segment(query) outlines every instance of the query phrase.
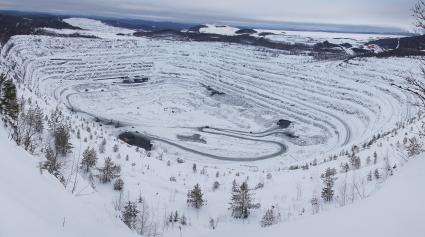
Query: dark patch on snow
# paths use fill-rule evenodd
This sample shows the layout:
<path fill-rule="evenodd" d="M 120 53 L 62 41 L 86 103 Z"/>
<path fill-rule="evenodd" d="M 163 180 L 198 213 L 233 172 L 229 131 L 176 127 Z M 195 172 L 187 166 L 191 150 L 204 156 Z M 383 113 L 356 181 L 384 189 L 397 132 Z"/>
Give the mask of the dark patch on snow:
<path fill-rule="evenodd" d="M 195 142 L 206 144 L 207 143 L 206 140 L 202 138 L 200 134 L 194 134 L 189 136 L 181 135 L 177 135 L 177 138 L 182 141 L 186 141 Z"/>
<path fill-rule="evenodd" d="M 192 27 L 188 29 L 188 31 L 193 32 L 195 32 L 200 33 L 200 29 L 204 28 L 208 28 L 207 27 L 206 25 L 199 25 Z"/>
<path fill-rule="evenodd" d="M 17 15 L 12 12 L 6 13 L 0 13 L 0 43 L 6 43 L 11 36 L 18 35 L 26 35 L 37 34 L 39 28 L 43 28 L 66 29 L 80 29 L 80 28 L 72 26 L 62 20 L 62 17 L 48 15 L 34 14 Z"/>
<path fill-rule="evenodd" d="M 269 32 L 262 32 L 257 35 L 262 36 L 273 35 L 277 35 L 275 33 Z"/>
<path fill-rule="evenodd" d="M 128 77 L 125 77 L 122 82 L 122 83 L 127 84 L 135 84 L 147 82 L 150 79 L 146 77 L 141 77 L 137 76 L 132 78 Z"/>
<path fill-rule="evenodd" d="M 279 119 L 281 120 L 278 120 L 277 125 L 281 128 L 288 128 L 291 124 L 292 122 L 288 120 L 283 119 Z"/>
<path fill-rule="evenodd" d="M 234 33 L 239 34 L 254 34 L 258 32 L 252 29 L 241 29 L 239 30 L 238 30 Z"/>
<path fill-rule="evenodd" d="M 225 95 L 225 93 L 217 90 L 211 87 L 212 86 L 203 85 L 202 83 L 202 86 L 206 88 L 210 93 L 210 96 L 219 95 Z"/>
<path fill-rule="evenodd" d="M 129 144 L 130 145 L 136 146 L 144 149 L 148 151 L 149 151 L 153 148 L 152 147 L 151 139 L 136 132 L 123 132 L 118 136 L 120 140 L 121 140 Z"/>

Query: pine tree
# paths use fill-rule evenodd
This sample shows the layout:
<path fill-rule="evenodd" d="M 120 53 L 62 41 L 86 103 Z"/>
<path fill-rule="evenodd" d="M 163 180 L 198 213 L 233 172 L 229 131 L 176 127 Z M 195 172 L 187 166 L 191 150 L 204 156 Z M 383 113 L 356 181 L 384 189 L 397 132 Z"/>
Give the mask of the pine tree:
<path fill-rule="evenodd" d="M 334 177 L 335 173 L 334 169 L 327 168 L 327 169 L 323 175 L 322 173 L 322 178 L 324 185 L 324 186 L 322 189 L 322 197 L 325 202 L 329 202 L 333 200 L 334 192 L 333 188 L 336 177 Z"/>
<path fill-rule="evenodd" d="M 107 139 L 103 138 L 101 144 L 99 146 L 99 153 L 104 153 L 106 148 L 106 140 Z"/>
<path fill-rule="evenodd" d="M 56 153 L 50 146 L 45 149 L 46 151 L 45 156 L 46 160 L 47 161 L 43 162 L 42 169 L 44 169 L 48 171 L 49 173 L 53 175 L 57 178 L 62 181 L 63 179 L 63 177 L 61 173 L 60 172 L 62 165 L 59 161 Z"/>
<path fill-rule="evenodd" d="M 173 218 L 173 222 L 178 222 L 179 220 L 179 218 L 178 211 L 175 211 Z"/>
<path fill-rule="evenodd" d="M 374 173 L 375 179 L 380 179 L 381 177 L 381 176 L 378 169 L 375 169 Z"/>
<path fill-rule="evenodd" d="M 16 120 L 18 115 L 19 109 L 16 93 L 16 87 L 12 80 L 8 79 L 3 75 L 0 75 L 0 112 L 1 113 L 7 116 L 7 120 L 11 122 Z"/>
<path fill-rule="evenodd" d="M 113 163 L 110 157 L 107 157 L 105 160 L 104 165 L 102 168 L 98 168 L 99 173 L 97 176 L 102 183 L 107 183 L 116 178 L 120 176 L 121 167 Z"/>
<path fill-rule="evenodd" d="M 184 226 L 187 225 L 187 219 L 185 215 L 182 215 L 180 219 L 180 224 Z"/>
<path fill-rule="evenodd" d="M 54 111 L 50 114 L 50 116 L 48 120 L 48 124 L 50 132 L 53 134 L 54 134 L 58 127 L 65 123 L 64 118 L 62 112 L 59 108 L 60 107 L 56 107 Z"/>
<path fill-rule="evenodd" d="M 253 201 L 253 194 L 248 187 L 248 183 L 244 182 L 239 187 L 234 183 L 233 187 L 232 188 L 232 193 L 230 205 L 230 208 L 232 212 L 232 216 L 237 219 L 242 218 L 248 218 L 251 209 L 259 208 L 259 204 L 254 204 Z"/>
<path fill-rule="evenodd" d="M 116 143 L 113 147 L 113 152 L 118 152 L 119 148 L 119 147 Z"/>
<path fill-rule="evenodd" d="M 120 178 L 118 178 L 114 183 L 113 188 L 114 186 L 114 190 L 118 191 L 122 191 L 124 186 L 124 181 Z"/>
<path fill-rule="evenodd" d="M 372 181 L 373 180 L 372 171 L 370 171 L 367 176 L 367 180 L 370 181 Z"/>
<path fill-rule="evenodd" d="M 17 118 L 13 124 L 13 132 L 12 139 L 19 145 L 23 145 L 24 149 L 28 151 L 33 152 L 36 147 L 37 143 L 40 141 L 42 132 L 44 128 L 43 121 L 44 116 L 40 107 L 31 105 L 28 109 L 23 108 L 26 101 L 22 100 L 19 113 Z"/>
<path fill-rule="evenodd" d="M 215 191 L 216 190 L 220 187 L 220 183 L 217 181 L 216 180 L 213 184 L 213 190 Z"/>
<path fill-rule="evenodd" d="M 136 225 L 137 218 L 139 211 L 137 208 L 137 204 L 135 202 L 127 201 L 129 202 L 125 205 L 123 210 L 122 211 L 122 219 L 125 224 L 131 229 L 135 229 Z"/>
<path fill-rule="evenodd" d="M 376 165 L 377 163 L 378 156 L 376 151 L 374 151 L 373 156 L 374 157 L 373 164 Z"/>
<path fill-rule="evenodd" d="M 351 157 L 350 155 L 350 160 L 351 166 L 355 169 L 359 169 L 361 166 L 361 161 L 359 157 L 354 155 L 352 155 Z"/>
<path fill-rule="evenodd" d="M 82 156 L 81 167 L 86 171 L 84 172 L 89 172 L 90 168 L 94 167 L 96 165 L 97 161 L 97 154 L 94 148 L 91 148 L 87 147 L 83 153 Z"/>
<path fill-rule="evenodd" d="M 58 124 L 54 131 L 54 142 L 56 151 L 64 156 L 71 151 L 72 147 L 72 145 L 70 142 L 70 137 L 69 126 L 63 123 L 59 123 L 61 124 Z"/>
<path fill-rule="evenodd" d="M 406 148 L 408 152 L 408 156 L 411 157 L 420 154 L 423 150 L 422 148 L 422 144 L 418 141 L 416 137 L 412 137 L 414 138 L 409 139 L 409 144 Z"/>
<path fill-rule="evenodd" d="M 203 198 L 203 194 L 199 184 L 196 184 L 193 189 L 188 192 L 187 197 L 187 204 L 198 209 L 205 205 L 205 201 Z"/>
<path fill-rule="evenodd" d="M 267 209 L 260 222 L 260 224 L 262 227 L 266 227 L 277 223 L 280 216 L 281 215 L 277 212 L 276 214 L 275 208 L 273 205 L 271 208 Z"/>

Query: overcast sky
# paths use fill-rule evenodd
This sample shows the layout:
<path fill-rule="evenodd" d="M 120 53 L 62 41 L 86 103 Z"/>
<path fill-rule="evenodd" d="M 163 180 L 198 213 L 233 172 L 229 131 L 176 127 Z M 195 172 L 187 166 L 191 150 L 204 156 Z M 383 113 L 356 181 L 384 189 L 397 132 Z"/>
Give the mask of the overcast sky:
<path fill-rule="evenodd" d="M 6 9 L 25 10 L 79 14 L 148 18 L 154 18 L 166 20 L 189 21 L 203 23 L 212 21 L 247 20 L 282 22 L 300 22 L 366 25 L 389 26 L 405 28 L 411 28 L 413 20 L 411 16 L 411 9 L 417 0 L 0 0 L 0 9 Z"/>

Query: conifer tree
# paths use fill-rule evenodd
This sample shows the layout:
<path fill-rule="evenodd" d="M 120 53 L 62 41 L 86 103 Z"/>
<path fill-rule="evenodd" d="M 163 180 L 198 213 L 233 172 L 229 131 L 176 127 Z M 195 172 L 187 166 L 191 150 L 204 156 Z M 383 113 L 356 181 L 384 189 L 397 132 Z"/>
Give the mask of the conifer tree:
<path fill-rule="evenodd" d="M 265 227 L 278 223 L 278 221 L 280 217 L 280 215 L 278 211 L 276 211 L 274 206 L 270 207 L 272 208 L 267 209 L 260 222 L 260 225 L 263 227 Z"/>
<path fill-rule="evenodd" d="M 72 146 L 70 142 L 70 134 L 68 125 L 62 124 L 58 126 L 54 133 L 54 141 L 55 147 L 57 152 L 63 155 L 65 155 L 71 151 L 72 147 Z"/>
<path fill-rule="evenodd" d="M 11 79 L 6 79 L 5 75 L 0 75 L 0 82 L 1 80 L 0 89 L 0 113 L 6 115 L 7 119 L 11 122 L 16 120 L 18 115 L 19 109 L 16 92 L 16 88 L 15 85 Z"/>
<path fill-rule="evenodd" d="M 334 169 L 327 168 L 327 169 L 323 175 L 322 173 L 322 178 L 324 185 L 324 186 L 322 189 L 322 197 L 325 202 L 329 202 L 333 200 L 334 192 L 333 188 L 336 177 L 334 177 L 335 173 Z"/>
<path fill-rule="evenodd" d="M 113 163 L 110 157 L 107 157 L 105 160 L 104 165 L 102 168 L 98 168 L 99 173 L 97 176 L 102 183 L 107 183 L 116 178 L 120 176 L 121 167 Z"/>
<path fill-rule="evenodd" d="M 205 200 L 204 200 L 202 191 L 199 185 L 200 184 L 196 184 L 193 189 L 188 192 L 187 197 L 187 201 L 188 205 L 198 209 L 205 205 Z"/>
<path fill-rule="evenodd" d="M 96 165 L 97 161 L 97 154 L 94 148 L 87 147 L 83 153 L 82 156 L 81 166 L 84 170 L 85 172 L 89 172 L 90 168 L 94 167 Z"/>
<path fill-rule="evenodd" d="M 137 218 L 139 211 L 137 208 L 137 204 L 134 202 L 128 201 L 124 207 L 123 206 L 122 215 L 122 219 L 125 224 L 131 229 L 135 229 L 136 225 Z"/>
<path fill-rule="evenodd" d="M 233 217 L 238 219 L 242 218 L 244 219 L 249 217 L 251 208 L 252 209 L 259 208 L 259 204 L 254 204 L 253 201 L 253 195 L 254 195 L 250 190 L 247 183 L 243 182 L 240 187 L 234 182 L 232 189 L 232 193 L 230 205 L 230 210 L 232 211 L 232 215 Z"/>

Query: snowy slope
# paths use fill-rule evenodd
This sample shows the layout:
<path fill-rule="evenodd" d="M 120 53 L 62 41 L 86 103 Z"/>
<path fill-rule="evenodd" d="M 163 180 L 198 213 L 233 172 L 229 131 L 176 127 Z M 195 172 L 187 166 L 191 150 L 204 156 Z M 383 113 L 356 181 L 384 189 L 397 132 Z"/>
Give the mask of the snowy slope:
<path fill-rule="evenodd" d="M 371 197 L 348 206 L 313 216 L 263 229 L 259 229 L 255 226 L 250 226 L 246 225 L 243 229 L 233 232 L 229 230 L 225 226 L 221 226 L 218 231 L 211 231 L 207 234 L 201 236 L 288 236 L 306 237 L 317 236 L 338 237 L 342 236 L 347 237 L 355 237 L 362 236 L 367 237 L 374 236 L 397 237 L 403 236 L 416 237 L 424 236 L 425 230 L 424 220 L 425 214 L 425 190 L 423 181 L 425 177 L 423 170 L 425 167 L 425 155 L 420 155 L 422 156 L 410 162 L 403 167 L 403 171 L 393 177 L 378 191 Z"/>
<path fill-rule="evenodd" d="M 13 144 L 8 139 L 4 128 L 0 128 L 0 147 L 1 145 L 0 166 L 3 172 L 0 172 L 0 186 L 2 190 L 0 197 L 0 207 L 1 211 L 0 220 L 0 236 L 4 237 L 37 236 L 49 237 L 92 236 L 133 236 L 126 226 L 113 216 L 113 213 L 108 212 L 111 208 L 100 205 L 86 200 L 82 197 L 76 197 L 65 191 L 63 187 L 56 178 L 46 173 L 41 175 L 38 167 L 38 158 L 29 155 L 22 149 Z"/>

